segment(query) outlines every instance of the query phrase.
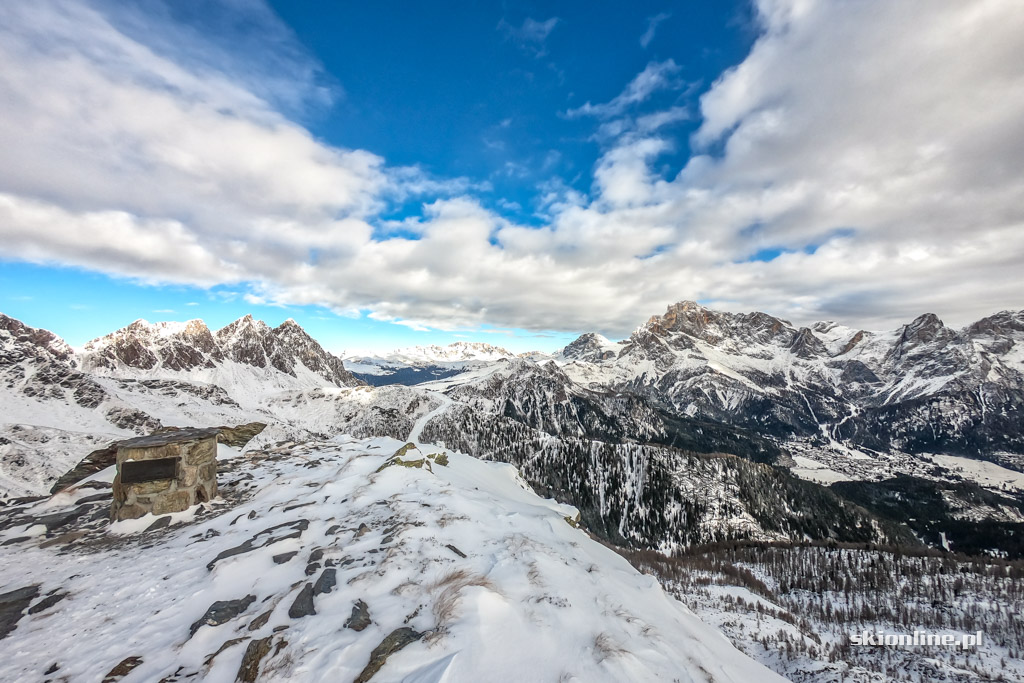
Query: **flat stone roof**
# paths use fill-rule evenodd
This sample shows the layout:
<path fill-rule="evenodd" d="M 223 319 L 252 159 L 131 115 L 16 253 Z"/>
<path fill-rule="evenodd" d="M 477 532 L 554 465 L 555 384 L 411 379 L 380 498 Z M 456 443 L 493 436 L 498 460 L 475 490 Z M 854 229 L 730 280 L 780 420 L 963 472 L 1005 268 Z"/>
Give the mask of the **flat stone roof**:
<path fill-rule="evenodd" d="M 186 428 L 120 441 L 117 445 L 118 449 L 127 448 L 143 448 L 158 447 L 176 443 L 206 439 L 216 435 L 221 431 L 217 428 Z"/>

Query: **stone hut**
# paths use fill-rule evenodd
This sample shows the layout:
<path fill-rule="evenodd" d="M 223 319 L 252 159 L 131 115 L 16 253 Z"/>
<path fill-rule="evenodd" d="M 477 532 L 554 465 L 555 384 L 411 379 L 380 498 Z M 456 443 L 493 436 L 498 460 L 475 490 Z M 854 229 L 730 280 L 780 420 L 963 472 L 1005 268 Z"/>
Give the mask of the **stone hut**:
<path fill-rule="evenodd" d="M 176 430 L 119 442 L 116 457 L 117 473 L 113 485 L 112 521 L 139 518 L 148 513 L 159 515 L 182 511 L 195 504 L 209 501 L 217 495 L 217 463 L 216 459 L 218 428 L 202 429 L 193 428 Z"/>

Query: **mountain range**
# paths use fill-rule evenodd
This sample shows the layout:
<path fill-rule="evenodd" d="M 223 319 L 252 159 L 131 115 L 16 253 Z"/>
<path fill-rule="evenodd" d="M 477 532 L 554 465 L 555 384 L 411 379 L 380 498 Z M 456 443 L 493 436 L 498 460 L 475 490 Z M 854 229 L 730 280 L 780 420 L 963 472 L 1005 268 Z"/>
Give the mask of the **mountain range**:
<path fill-rule="evenodd" d="M 594 587 L 583 576 L 608 573 L 615 564 L 581 539 L 562 539 L 574 525 L 617 549 L 728 635 L 737 648 L 793 680 L 873 680 L 898 668 L 911 681 L 943 676 L 959 681 L 1000 670 L 1000 657 L 1022 671 L 1009 635 L 968 671 L 965 664 L 908 653 L 885 663 L 849 652 L 843 634 L 871 614 L 886 629 L 907 626 L 907 614 L 882 612 L 920 583 L 894 584 L 880 593 L 887 567 L 930 572 L 933 591 L 915 595 L 915 624 L 946 628 L 988 625 L 1006 635 L 1013 614 L 977 615 L 945 594 L 960 589 L 946 574 L 970 576 L 969 599 L 1002 605 L 1016 588 L 1015 558 L 1024 558 L 1024 457 L 1019 416 L 1024 366 L 1024 315 L 1005 311 L 955 330 L 928 314 L 889 332 L 870 332 L 826 322 L 801 328 L 764 313 L 734 314 L 681 301 L 618 342 L 590 332 L 554 353 L 515 354 L 489 345 L 467 343 L 344 360 L 326 351 L 291 319 L 274 329 L 248 315 L 214 332 L 201 321 L 158 323 L 138 321 L 74 350 L 55 334 L 0 316 L 0 543 L 14 544 L 53 569 L 39 579 L 11 553 L 10 572 L 27 586 L 0 596 L 0 610 L 19 609 L 26 638 L 35 638 L 45 622 L 30 618 L 70 588 L 88 611 L 104 596 L 91 569 L 65 565 L 49 545 L 81 543 L 87 558 L 113 544 L 98 497 L 82 491 L 103 486 L 120 439 L 178 427 L 216 427 L 245 454 L 223 464 L 225 510 L 256 497 L 250 516 L 272 512 L 267 531 L 296 522 L 285 513 L 309 504 L 307 490 L 334 491 L 301 519 L 315 519 L 316 534 L 295 548 L 309 559 L 306 573 L 322 571 L 316 558 L 368 567 L 397 553 L 434 554 L 436 547 L 391 545 L 393 524 L 382 517 L 381 543 L 358 556 L 334 554 L 328 515 L 372 518 L 380 505 L 455 506 L 429 521 L 429 536 L 450 539 L 448 557 L 483 561 L 494 543 L 511 549 L 507 566 L 560 589 L 537 598 L 559 609 L 570 584 L 586 587 L 574 599 L 592 603 Z M 648 630 L 630 631 L 637 617 L 621 607 L 588 616 L 620 644 L 614 655 L 604 634 L 582 644 L 558 633 L 559 645 L 597 652 L 600 667 L 624 648 L 648 648 Z M 170 534 L 158 543 L 178 545 L 177 571 L 190 573 L 206 542 L 220 535 L 245 547 L 246 525 L 219 522 L 216 505 L 201 520 L 181 519 L 172 524 L 202 524 L 206 534 Z M 322 608 L 334 618 L 351 603 L 393 604 L 395 598 L 344 589 L 344 606 L 314 591 L 314 611 L 282 584 L 254 582 L 249 592 L 292 603 L 285 626 Z M 402 463 L 432 470 L 363 500 L 391 459 L 374 452 L 410 441 L 432 455 Z M 256 642 L 276 642 L 274 654 L 249 649 L 217 668 L 289 667 L 288 642 L 271 634 Z M 248 614 L 250 598 L 217 593 L 207 624 Z M 213 665 L 177 629 L 165 646 L 188 660 L 189 676 Z M 537 541 L 558 549 L 558 566 L 581 553 L 593 559 L 549 574 L 537 573 Z M 345 673 L 376 644 L 407 631 L 397 628 L 356 639 Z M 447 655 L 437 669 L 407 669 L 424 680 L 441 680 L 447 671 L 475 671 L 475 659 L 457 665 Z M 82 651 L 67 670 L 95 673 L 111 662 Z M 506 573 L 489 580 L 499 594 L 517 594 L 518 578 Z M 478 522 L 469 536 L 451 534 L 460 510 Z M 829 593 L 832 613 L 797 587 L 812 584 Z M 636 599 L 638 575 L 626 573 L 615 594 Z M 149 563 L 152 531 L 127 551 Z M 486 647 L 490 639 L 461 634 L 450 647 Z M 720 558 L 742 555 L 769 583 Z M 271 557 L 276 572 L 290 577 L 289 552 Z M 180 600 L 172 611 L 182 623 L 200 615 Z M 644 601 L 644 613 L 667 615 L 661 598 Z M 325 653 L 338 643 L 314 620 Z M 217 634 L 197 622 L 185 630 L 201 639 Z M 409 603 L 405 623 L 428 627 Z M 346 547 L 360 542 L 354 521 L 346 530 Z M 379 624 L 391 628 L 397 613 L 385 608 Z M 540 532 L 518 518 L 539 513 Z M 41 582 L 58 586 L 35 604 Z M 489 537 L 496 524 L 507 525 L 508 538 Z M 245 566 L 271 566 L 255 552 Z M 330 501 L 362 500 L 352 511 Z M 482 510 L 516 510 L 491 520 Z M 166 663 L 159 659 L 141 665 L 154 672 Z M 262 637 L 263 614 L 249 624 Z M 10 667 L 32 669 L 33 663 L 12 660 Z M 462 473 L 448 474 L 440 455 Z M 427 591 L 423 605 L 443 598 Z M 948 550 L 988 558 L 968 560 Z"/>
<path fill-rule="evenodd" d="M 999 460 L 1024 451 L 1024 312 L 1003 311 L 958 330 L 947 328 L 934 314 L 926 314 L 892 331 L 872 332 L 825 321 L 801 328 L 764 313 L 736 314 L 713 311 L 693 302 L 681 302 L 641 326 L 628 339 L 614 345 L 588 334 L 568 346 L 561 354 L 572 361 L 564 371 L 580 384 L 637 392 L 671 407 L 676 412 L 745 427 L 776 438 L 806 437 L 872 451 L 940 452 Z"/>
<path fill-rule="evenodd" d="M 1024 315 L 1002 312 L 959 330 L 948 329 L 934 315 L 924 315 L 892 332 L 869 332 L 826 322 L 800 328 L 765 313 L 737 314 L 713 311 L 693 302 L 680 302 L 644 324 L 622 342 L 587 333 L 556 353 L 517 356 L 495 346 L 465 343 L 393 354 L 387 361 L 426 373 L 427 382 L 370 387 L 290 320 L 273 329 L 248 315 L 214 332 L 201 321 L 154 323 L 139 321 L 74 351 L 54 335 L 2 317 L 5 422 L 0 428 L 3 485 L 13 496 L 38 492 L 103 443 L 163 427 L 260 422 L 270 425 L 254 444 L 351 434 L 360 437 L 422 438 L 486 459 L 510 462 L 539 490 L 578 507 L 587 526 L 615 543 L 665 550 L 728 539 L 811 539 L 942 545 L 966 551 L 1024 554 L 1020 532 L 1024 526 L 1022 421 Z M 924 520 L 915 507 L 893 503 L 911 489 L 931 505 L 933 514 Z"/>

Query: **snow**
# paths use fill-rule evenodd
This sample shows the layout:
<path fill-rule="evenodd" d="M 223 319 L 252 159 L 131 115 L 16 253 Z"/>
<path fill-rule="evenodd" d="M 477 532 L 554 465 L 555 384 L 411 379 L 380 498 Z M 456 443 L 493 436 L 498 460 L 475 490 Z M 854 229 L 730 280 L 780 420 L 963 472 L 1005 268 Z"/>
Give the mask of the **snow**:
<path fill-rule="evenodd" d="M 431 419 L 438 416 L 447 410 L 452 405 L 453 401 L 444 394 L 437 392 L 431 392 L 431 395 L 439 400 L 439 405 L 421 417 L 417 420 L 407 438 L 411 442 L 418 442 L 424 427 Z"/>
<path fill-rule="evenodd" d="M 390 365 L 409 366 L 442 365 L 475 361 L 493 362 L 498 360 L 516 358 L 515 354 L 503 348 L 484 343 L 474 342 L 456 342 L 445 346 L 431 345 L 402 348 L 379 356 L 355 356 L 343 359 L 347 368 L 351 368 L 355 371 L 362 372 L 359 368 L 371 366 Z"/>
<path fill-rule="evenodd" d="M 662 591 L 656 580 L 635 571 L 624 559 L 565 522 L 575 509 L 537 496 L 523 484 L 514 468 L 447 451 L 448 465 L 424 469 L 382 465 L 403 443 L 382 438 L 284 446 L 221 462 L 236 469 L 221 473 L 222 499 L 176 515 L 174 526 L 141 534 L 149 519 L 121 524 L 62 549 L 24 540 L 18 551 L 0 554 L 0 593 L 38 582 L 44 595 L 55 588 L 70 594 L 54 608 L 24 617 L 5 642 L 5 657 L 0 660 L 0 680 L 35 680 L 54 662 L 66 680 L 99 680 L 124 657 L 139 656 L 144 660 L 126 681 L 154 681 L 173 674 L 216 683 L 234 681 L 248 639 L 273 637 L 274 648 L 261 665 L 260 681 L 353 680 L 366 664 L 373 649 L 392 631 L 406 625 L 426 636 L 393 655 L 373 678 L 376 683 L 404 681 L 645 681 L 783 681 L 736 650 L 723 637 Z M 338 578 L 332 591 L 315 596 L 315 614 L 299 618 L 287 614 L 301 587 L 322 575 L 321 562 L 332 564 Z M 241 615 L 219 626 L 203 625 L 189 639 L 189 629 L 214 601 L 239 599 L 248 594 L 256 599 Z M 357 599 L 367 604 L 372 624 L 361 633 L 342 626 Z M 276 541 L 264 530 L 305 519 L 299 536 Z M 207 566 L 221 552 L 254 538 L 265 545 Z M 324 551 L 312 573 L 304 571 L 315 549 Z M 423 443 L 405 459 L 440 451 Z M 278 563 L 272 558 L 297 551 L 295 558 Z M 262 626 L 253 619 L 269 610 L 270 616 Z M 25 532 L 14 528 L 4 538 Z"/>
<path fill-rule="evenodd" d="M 791 468 L 792 473 L 804 479 L 824 484 L 827 484 L 839 481 L 846 481 L 855 479 L 847 474 L 838 472 L 829 468 L 825 465 L 821 463 L 804 456 L 795 455 L 791 457 L 797 463 L 796 467 Z"/>
<path fill-rule="evenodd" d="M 949 455 L 932 454 L 928 457 L 937 464 L 961 475 L 966 479 L 973 481 L 984 487 L 998 489 L 1005 488 L 1017 490 L 1024 490 L 1024 473 L 1015 471 L 990 462 Z"/>

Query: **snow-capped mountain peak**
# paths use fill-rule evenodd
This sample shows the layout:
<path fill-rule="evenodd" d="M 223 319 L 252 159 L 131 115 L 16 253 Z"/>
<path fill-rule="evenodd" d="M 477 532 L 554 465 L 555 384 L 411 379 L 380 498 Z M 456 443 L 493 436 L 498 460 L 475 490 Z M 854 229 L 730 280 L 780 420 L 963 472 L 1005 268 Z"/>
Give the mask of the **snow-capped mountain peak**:
<path fill-rule="evenodd" d="M 505 358 L 512 358 L 516 355 L 503 348 L 482 342 L 466 342 L 460 341 L 444 346 L 434 345 L 409 347 L 397 350 L 387 355 L 389 359 L 412 363 L 419 362 L 431 362 L 493 361 Z"/>
<path fill-rule="evenodd" d="M 602 335 L 597 333 L 587 333 L 582 335 L 562 349 L 558 355 L 562 358 L 569 361 L 584 361 L 597 362 L 615 358 L 622 349 L 622 342 L 613 342 Z"/>
<path fill-rule="evenodd" d="M 16 344 L 28 344 L 43 350 L 57 360 L 73 362 L 74 356 L 74 351 L 65 341 L 50 331 L 30 327 L 15 319 L 0 313 L 0 331 L 8 333 L 4 336 L 12 346 Z"/>
<path fill-rule="evenodd" d="M 191 373 L 222 368 L 228 363 L 260 369 L 275 370 L 298 380 L 300 374 L 309 375 L 313 384 L 323 383 L 346 386 L 360 383 L 345 370 L 341 360 L 327 352 L 293 320 L 289 319 L 275 329 L 248 314 L 212 333 L 202 320 L 150 323 L 141 319 L 113 333 L 87 343 L 82 350 L 83 367 L 98 372 L 121 370 L 141 371 L 151 373 Z"/>

